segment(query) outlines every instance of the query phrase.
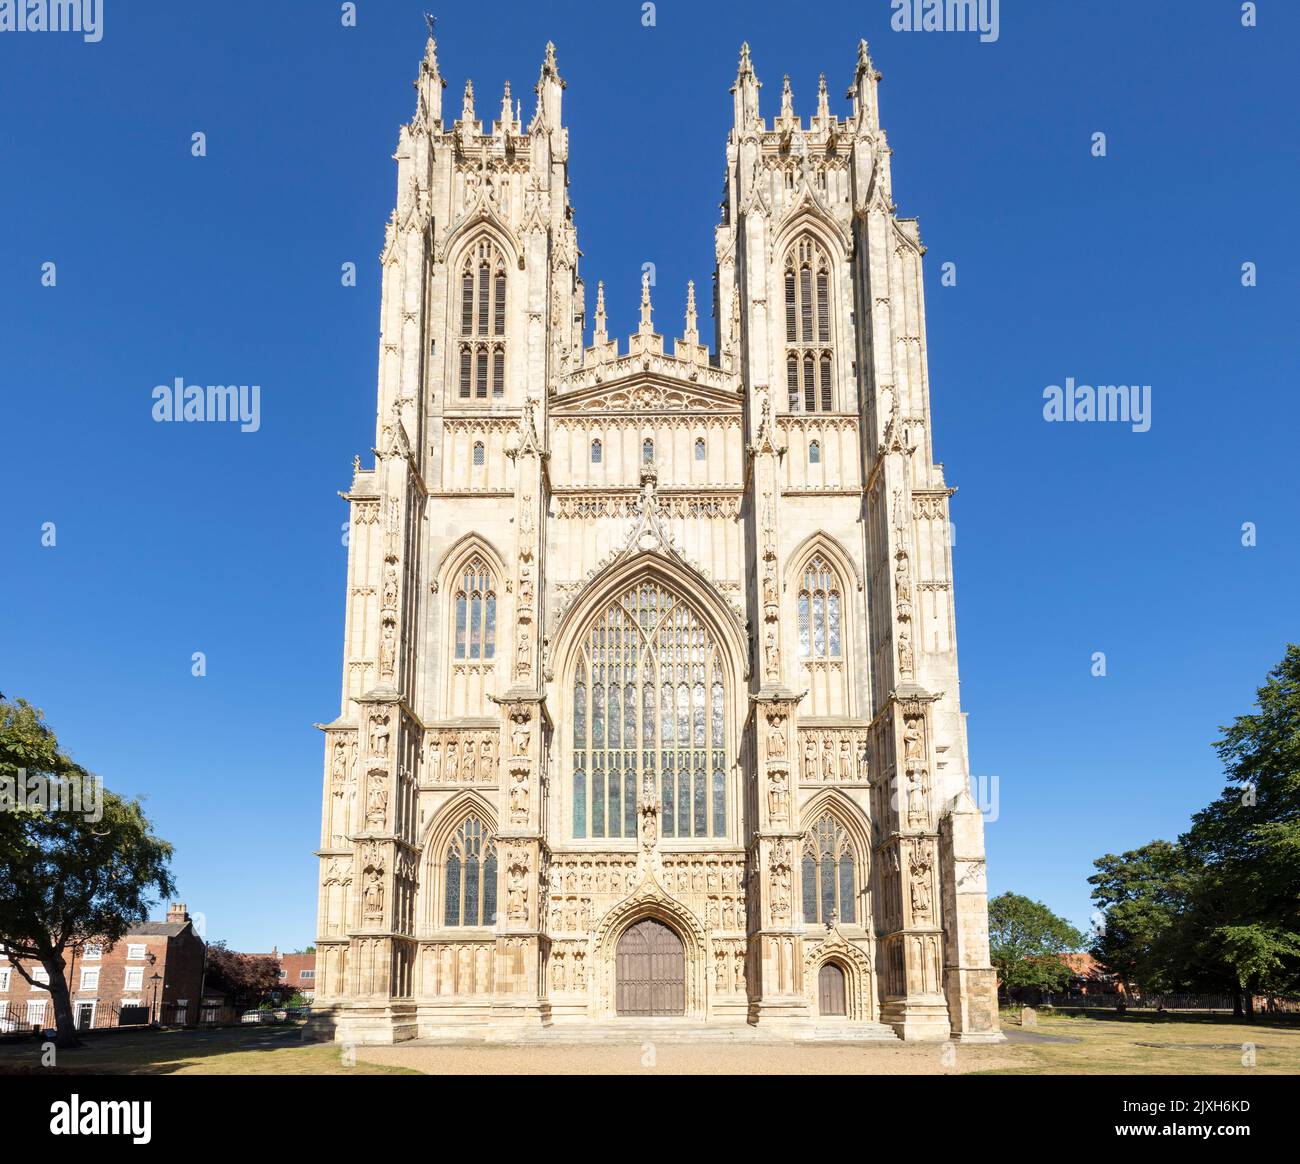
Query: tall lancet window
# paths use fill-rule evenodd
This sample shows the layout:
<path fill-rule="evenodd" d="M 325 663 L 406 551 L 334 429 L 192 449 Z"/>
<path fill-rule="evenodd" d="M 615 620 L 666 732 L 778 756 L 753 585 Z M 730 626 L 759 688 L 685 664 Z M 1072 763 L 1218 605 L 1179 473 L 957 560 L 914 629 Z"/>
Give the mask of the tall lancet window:
<path fill-rule="evenodd" d="M 470 815 L 453 836 L 447 848 L 444 867 L 444 925 L 448 927 L 493 925 L 496 914 L 497 859 L 495 843 L 484 824 L 476 816 Z"/>
<path fill-rule="evenodd" d="M 580 650 L 573 677 L 572 834 L 579 838 L 636 838 L 639 795 L 647 783 L 660 805 L 659 829 L 664 838 L 700 838 L 725 836 L 727 821 L 726 687 L 719 649 L 711 634 L 686 602 L 655 582 L 643 581 L 597 615 Z"/>
<path fill-rule="evenodd" d="M 823 659 L 836 659 L 842 656 L 842 598 L 838 577 L 824 558 L 819 553 L 810 559 L 803 572 L 797 599 L 797 610 L 800 656 L 804 658 Z"/>
<path fill-rule="evenodd" d="M 461 267 L 460 284 L 461 341 L 459 351 L 458 397 L 462 400 L 484 401 L 503 398 L 505 385 L 506 263 L 500 251 L 489 239 L 481 239 L 467 254 Z"/>
<path fill-rule="evenodd" d="M 460 574 L 454 603 L 455 611 L 455 655 L 456 659 L 491 660 L 495 654 L 496 599 L 493 576 L 481 557 L 475 556 Z"/>
<path fill-rule="evenodd" d="M 855 878 L 855 854 L 852 842 L 845 831 L 830 813 L 824 813 L 805 837 L 802 853 L 802 890 L 803 920 L 806 925 L 824 924 L 830 921 L 833 913 L 838 922 L 853 924 L 857 922 Z"/>
<path fill-rule="evenodd" d="M 834 409 L 833 368 L 833 346 L 831 334 L 830 287 L 831 265 L 823 249 L 806 235 L 792 245 L 786 256 L 784 275 L 786 338 L 786 368 L 788 403 L 790 412 L 828 412 Z"/>

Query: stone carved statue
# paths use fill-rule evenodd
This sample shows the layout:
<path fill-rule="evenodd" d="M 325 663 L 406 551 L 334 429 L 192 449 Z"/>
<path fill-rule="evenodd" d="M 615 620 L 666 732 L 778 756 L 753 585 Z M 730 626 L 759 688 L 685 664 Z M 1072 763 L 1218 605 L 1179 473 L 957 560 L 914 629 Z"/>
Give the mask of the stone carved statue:
<path fill-rule="evenodd" d="M 780 651 L 775 630 L 769 627 L 766 635 L 765 644 L 765 662 L 767 675 L 772 678 L 780 678 Z"/>
<path fill-rule="evenodd" d="M 804 782 L 811 783 L 817 781 L 818 771 L 818 752 L 816 740 L 810 736 L 805 739 L 803 765 Z"/>
<path fill-rule="evenodd" d="M 768 756 L 772 758 L 782 758 L 786 755 L 785 717 L 777 713 L 769 716 L 768 721 L 769 726 L 767 742 L 767 748 Z"/>
<path fill-rule="evenodd" d="M 903 733 L 905 758 L 909 760 L 919 760 L 923 758 L 923 736 L 919 717 L 909 717 L 905 719 Z"/>
<path fill-rule="evenodd" d="M 396 561 L 392 557 L 385 559 L 382 598 L 382 606 L 384 610 L 392 610 L 396 608 L 398 595 L 398 577 Z"/>
<path fill-rule="evenodd" d="M 384 889 L 381 870 L 377 868 L 371 868 L 364 892 L 364 904 L 366 916 L 383 916 Z"/>
<path fill-rule="evenodd" d="M 370 750 L 373 755 L 380 756 L 388 756 L 390 733 L 389 727 L 390 717 L 386 712 L 376 712 L 371 715 L 370 726 Z"/>
<path fill-rule="evenodd" d="M 791 899 L 792 869 L 790 862 L 790 852 L 788 842 L 783 839 L 777 841 L 772 852 L 770 867 L 770 881 L 771 895 L 770 908 L 774 924 L 785 924 L 790 919 Z"/>
<path fill-rule="evenodd" d="M 531 736 L 531 730 L 527 713 L 518 713 L 513 717 L 515 724 L 511 731 L 512 748 L 514 757 L 523 757 L 528 755 Z"/>
<path fill-rule="evenodd" d="M 512 823 L 525 823 L 528 817 L 529 801 L 528 773 L 525 767 L 513 768 L 511 773 L 512 781 L 509 794 Z"/>
<path fill-rule="evenodd" d="M 371 786 L 369 790 L 367 799 L 366 822 L 368 827 L 372 829 L 381 829 L 385 826 L 387 815 L 388 792 L 384 785 L 385 773 L 376 773 L 371 775 Z"/>
<path fill-rule="evenodd" d="M 527 880 L 529 869 L 527 853 L 522 850 L 513 850 L 507 872 L 507 916 L 509 920 L 524 922 L 528 921 L 528 889 Z"/>
<path fill-rule="evenodd" d="M 788 814 L 788 786 L 784 769 L 776 767 L 769 770 L 769 811 L 772 821 L 782 821 L 786 819 Z"/>
<path fill-rule="evenodd" d="M 899 632 L 898 645 L 899 669 L 904 676 L 910 676 L 913 671 L 913 654 L 909 635 L 905 627 Z"/>

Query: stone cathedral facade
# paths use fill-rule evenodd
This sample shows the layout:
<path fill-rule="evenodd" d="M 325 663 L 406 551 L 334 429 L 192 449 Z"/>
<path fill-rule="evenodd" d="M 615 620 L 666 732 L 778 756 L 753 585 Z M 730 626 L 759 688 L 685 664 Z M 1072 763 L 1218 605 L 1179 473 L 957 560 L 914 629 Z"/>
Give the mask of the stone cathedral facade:
<path fill-rule="evenodd" d="M 997 1040 L 995 980 L 989 965 L 983 821 L 971 797 L 956 656 L 947 483 L 933 459 L 918 224 L 895 216 L 874 64 L 861 43 L 846 116 L 832 114 L 824 80 L 811 118 L 798 117 L 787 81 L 778 117 L 765 122 L 747 46 L 740 54 L 713 277 L 713 346 L 701 342 L 694 286 L 686 287 L 682 335 L 668 343 L 656 327 L 648 274 L 635 333 L 623 344 L 610 336 L 602 285 L 587 293 L 569 184 L 564 82 L 548 45 L 529 121 L 509 92 L 482 118 L 468 83 L 457 115 L 448 115 L 434 40 L 421 63 L 415 117 L 399 131 L 397 199 L 383 245 L 376 444 L 372 468 L 357 462 L 352 478 L 342 708 L 325 735 L 315 1022 L 337 1038 L 377 1042 L 448 1033 L 496 1037 L 676 1017 L 682 1025 L 754 1025 L 800 1037 L 835 1028 L 846 1037 Z"/>

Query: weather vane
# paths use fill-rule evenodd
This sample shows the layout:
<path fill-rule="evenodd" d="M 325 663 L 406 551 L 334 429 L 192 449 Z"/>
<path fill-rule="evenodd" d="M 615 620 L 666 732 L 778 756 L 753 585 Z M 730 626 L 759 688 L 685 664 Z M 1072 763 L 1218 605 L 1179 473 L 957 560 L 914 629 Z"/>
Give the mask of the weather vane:
<path fill-rule="evenodd" d="M 435 31 L 436 17 L 426 11 L 423 15 L 430 37 L 433 37 Z"/>

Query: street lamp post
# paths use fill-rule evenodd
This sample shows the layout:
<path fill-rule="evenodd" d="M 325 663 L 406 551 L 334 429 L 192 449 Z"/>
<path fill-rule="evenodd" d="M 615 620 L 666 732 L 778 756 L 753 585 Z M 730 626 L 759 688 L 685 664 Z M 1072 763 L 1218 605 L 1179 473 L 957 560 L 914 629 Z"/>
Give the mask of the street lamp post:
<path fill-rule="evenodd" d="M 151 1007 L 151 1019 L 152 1023 L 156 1024 L 158 1020 L 157 1011 L 157 997 L 158 985 L 162 980 L 162 976 L 156 973 L 151 976 L 150 980 L 153 985 L 153 997 Z"/>

